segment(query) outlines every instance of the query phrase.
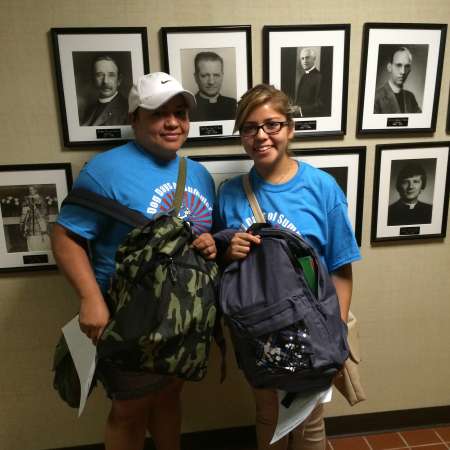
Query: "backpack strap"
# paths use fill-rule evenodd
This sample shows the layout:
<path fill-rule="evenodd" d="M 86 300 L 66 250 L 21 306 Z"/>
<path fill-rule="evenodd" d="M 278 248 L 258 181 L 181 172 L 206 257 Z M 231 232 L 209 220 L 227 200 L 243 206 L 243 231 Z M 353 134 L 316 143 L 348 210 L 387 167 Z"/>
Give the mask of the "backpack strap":
<path fill-rule="evenodd" d="M 147 224 L 150 219 L 140 212 L 125 206 L 115 200 L 106 197 L 83 188 L 74 188 L 63 201 L 62 206 L 66 204 L 74 204 L 85 207 L 110 217 L 118 221 L 133 227 L 141 227 Z M 173 204 L 172 214 L 177 215 L 181 206 L 184 192 L 186 176 L 186 161 L 184 157 L 180 157 L 177 184 Z"/>
<path fill-rule="evenodd" d="M 62 206 L 66 204 L 73 204 L 88 208 L 95 211 L 108 216 L 118 221 L 133 227 L 139 227 L 143 226 L 149 222 L 149 219 L 138 211 L 131 209 L 112 199 L 103 196 L 86 189 L 80 188 L 74 188 L 63 201 Z"/>
<path fill-rule="evenodd" d="M 185 188 L 186 176 L 186 159 L 183 157 L 179 157 L 179 165 L 177 183 L 175 194 L 173 202 L 173 215 L 177 216 L 182 204 L 183 197 Z"/>
<path fill-rule="evenodd" d="M 254 193 L 251 186 L 250 177 L 248 173 L 243 175 L 243 184 L 246 195 L 256 220 L 259 223 L 265 223 L 266 221 L 262 211 Z"/>

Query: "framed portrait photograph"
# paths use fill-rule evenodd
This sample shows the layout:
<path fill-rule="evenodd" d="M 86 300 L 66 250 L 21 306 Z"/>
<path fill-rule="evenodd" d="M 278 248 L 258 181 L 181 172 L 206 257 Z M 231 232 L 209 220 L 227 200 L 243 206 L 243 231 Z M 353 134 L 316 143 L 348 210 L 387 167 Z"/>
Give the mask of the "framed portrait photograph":
<path fill-rule="evenodd" d="M 447 111 L 446 128 L 446 132 L 449 133 L 450 133 L 450 94 L 449 92 L 448 102 Z"/>
<path fill-rule="evenodd" d="M 376 146 L 375 168 L 373 197 L 371 242 L 445 237 L 447 224 L 449 185 L 449 160 L 450 142 L 423 142 L 423 143 L 380 145 Z"/>
<path fill-rule="evenodd" d="M 233 131 L 237 102 L 244 93 L 252 86 L 251 42 L 251 27 L 247 25 L 236 26 L 166 27 L 161 29 L 161 36 L 163 52 L 163 70 L 181 82 L 184 88 L 195 94 L 197 105 L 196 109 L 190 115 L 190 129 L 187 143 L 202 144 L 221 143 L 226 139 L 236 139 L 237 135 L 233 135 Z"/>
<path fill-rule="evenodd" d="M 334 148 L 292 150 L 295 158 L 305 162 L 326 172 L 333 176 L 347 198 L 349 219 L 355 233 L 355 236 L 359 246 L 361 245 L 362 233 L 362 225 L 365 179 L 366 147 L 332 147 Z"/>
<path fill-rule="evenodd" d="M 120 28 L 51 28 L 53 48 L 64 143 L 65 147 L 88 146 L 103 144 L 118 144 L 132 138 L 133 134 L 128 118 L 128 93 L 138 77 L 149 72 L 147 28 Z"/>
<path fill-rule="evenodd" d="M 56 220 L 62 201 L 67 195 L 72 185 L 72 175 L 70 163 L 55 163 L 53 164 L 0 165 L 0 271 L 13 271 L 47 269 L 56 267 L 50 244 L 50 234 L 52 226 Z"/>
<path fill-rule="evenodd" d="M 357 128 L 358 134 L 371 134 L 382 133 L 387 134 L 417 132 L 435 132 L 447 28 L 446 24 L 400 24 L 366 23 L 364 25 Z"/>
<path fill-rule="evenodd" d="M 366 151 L 365 147 L 345 147 L 339 148 L 292 150 L 294 158 L 326 171 L 334 177 L 346 196 L 348 201 L 349 218 L 354 230 L 358 244 L 361 245 L 362 220 L 364 192 L 365 159 Z M 253 167 L 253 161 L 246 155 L 212 156 L 191 156 L 190 158 L 196 160 L 205 166 L 212 176 L 217 190 L 220 188 L 221 184 L 233 177 L 247 173 Z"/>
<path fill-rule="evenodd" d="M 263 26 L 263 78 L 265 83 L 271 84 L 285 92 L 294 106 L 295 136 L 345 135 L 346 130 L 348 71 L 350 32 L 350 24 L 336 25 L 276 26 Z"/>

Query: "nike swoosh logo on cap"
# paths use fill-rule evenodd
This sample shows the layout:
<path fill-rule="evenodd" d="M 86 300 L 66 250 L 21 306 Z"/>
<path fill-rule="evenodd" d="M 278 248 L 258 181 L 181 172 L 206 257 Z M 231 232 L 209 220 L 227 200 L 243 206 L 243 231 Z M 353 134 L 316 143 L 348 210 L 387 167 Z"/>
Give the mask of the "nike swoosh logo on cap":
<path fill-rule="evenodd" d="M 165 80 L 161 80 L 161 84 L 165 84 L 170 81 L 172 80 L 167 80 L 163 81 Z"/>

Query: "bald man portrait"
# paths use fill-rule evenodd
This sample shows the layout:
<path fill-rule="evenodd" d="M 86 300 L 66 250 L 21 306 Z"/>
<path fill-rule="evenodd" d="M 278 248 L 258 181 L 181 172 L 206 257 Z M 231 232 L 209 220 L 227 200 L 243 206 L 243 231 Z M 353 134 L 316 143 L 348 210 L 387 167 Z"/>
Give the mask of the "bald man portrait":
<path fill-rule="evenodd" d="M 395 48 L 386 66 L 388 74 L 387 81 L 375 91 L 374 114 L 422 113 L 415 96 L 413 92 L 404 89 L 404 85 L 412 70 L 413 57 L 411 51 L 405 46 Z"/>
<path fill-rule="evenodd" d="M 300 64 L 304 72 L 298 84 L 296 98 L 296 105 L 299 105 L 301 117 L 319 117 L 324 115 L 323 88 L 323 76 L 316 66 L 316 59 L 317 57 L 314 49 L 306 47 L 300 51 Z"/>

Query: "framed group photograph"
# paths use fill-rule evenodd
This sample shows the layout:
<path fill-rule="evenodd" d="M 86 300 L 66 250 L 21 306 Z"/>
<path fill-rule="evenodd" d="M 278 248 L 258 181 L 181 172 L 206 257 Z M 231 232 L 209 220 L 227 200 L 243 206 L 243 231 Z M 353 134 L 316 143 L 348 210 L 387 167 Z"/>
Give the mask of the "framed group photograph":
<path fill-rule="evenodd" d="M 350 28 L 349 24 L 332 25 L 276 26 L 264 26 L 263 31 L 263 82 L 273 85 L 287 94 L 294 108 L 295 136 L 306 136 L 345 135 L 346 126 Z"/>
<path fill-rule="evenodd" d="M 140 27 L 127 28 L 119 27 L 117 28 L 52 28 L 51 32 L 63 134 L 64 145 L 70 147 L 105 144 L 117 144 L 132 138 L 133 134 L 128 118 L 128 93 L 138 77 L 149 72 L 147 29 Z"/>
<path fill-rule="evenodd" d="M 357 128 L 358 134 L 371 134 L 381 133 L 388 134 L 412 132 L 435 132 L 447 28 L 447 24 L 422 24 L 366 23 L 364 25 Z"/>
<path fill-rule="evenodd" d="M 251 27 L 247 25 L 233 26 L 169 27 L 161 28 L 161 35 L 163 54 L 163 70 L 171 75 L 182 83 L 183 87 L 193 93 L 196 97 L 197 107 L 190 115 L 190 129 L 187 143 L 203 144 L 220 143 L 225 139 L 236 138 L 233 134 L 234 121 L 236 113 L 237 102 L 240 98 L 252 85 L 251 38 Z"/>
<path fill-rule="evenodd" d="M 14 271 L 43 269 L 56 267 L 50 244 L 50 234 L 52 226 L 56 220 L 63 199 L 67 196 L 72 184 L 72 178 L 71 167 L 69 163 L 55 163 L 51 164 L 0 165 L 0 271 Z"/>
<path fill-rule="evenodd" d="M 449 187 L 449 162 L 450 142 L 425 142 L 421 143 L 383 145 L 376 145 L 375 170 L 373 196 L 371 242 L 445 237 L 447 224 Z"/>
<path fill-rule="evenodd" d="M 363 209 L 365 180 L 366 147 L 338 147 L 334 148 L 292 150 L 295 158 L 305 162 L 326 172 L 333 176 L 347 198 L 349 218 L 353 228 L 358 245 L 361 246 Z"/>
<path fill-rule="evenodd" d="M 348 202 L 349 220 L 353 227 L 358 244 L 361 246 L 362 221 L 364 190 L 366 147 L 344 147 L 339 148 L 292 150 L 293 157 L 325 171 L 334 177 L 346 196 Z M 246 155 L 229 155 L 225 156 L 197 156 L 189 157 L 204 165 L 211 174 L 218 191 L 223 183 L 233 177 L 247 173 L 253 167 L 253 161 Z M 247 225 L 251 225 L 250 221 Z"/>

